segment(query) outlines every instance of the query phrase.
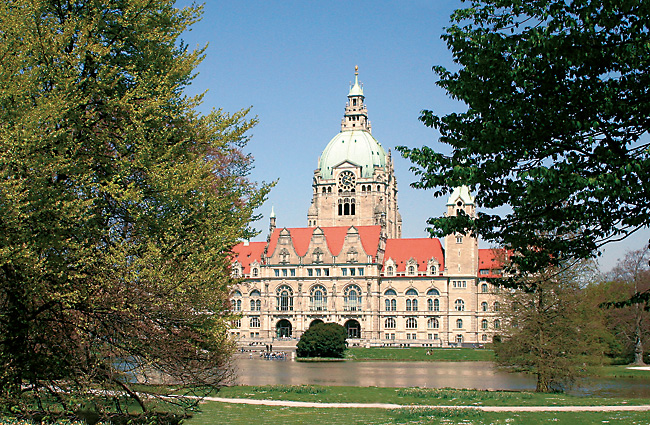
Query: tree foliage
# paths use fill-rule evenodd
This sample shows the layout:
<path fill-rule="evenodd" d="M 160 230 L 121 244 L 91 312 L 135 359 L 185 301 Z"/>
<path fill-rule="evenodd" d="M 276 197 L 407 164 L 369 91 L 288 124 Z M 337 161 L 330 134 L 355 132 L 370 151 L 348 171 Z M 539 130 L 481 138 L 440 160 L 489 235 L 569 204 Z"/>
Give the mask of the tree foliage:
<path fill-rule="evenodd" d="M 440 79 L 437 83 L 453 98 L 466 104 L 468 110 L 441 116 L 430 110 L 423 111 L 420 120 L 441 132 L 440 142 L 452 148 L 448 155 L 427 147 L 399 150 L 416 165 L 413 169 L 420 178 L 413 186 L 420 188 L 437 188 L 435 196 L 442 196 L 459 185 L 468 185 L 476 194 L 476 204 L 488 211 L 505 206 L 511 211 L 480 212 L 476 221 L 464 216 L 429 219 L 436 236 L 469 231 L 523 254 L 512 259 L 520 272 L 534 272 L 568 258 L 584 259 L 594 256 L 604 243 L 623 238 L 650 223 L 650 145 L 648 136 L 650 109 L 650 3 L 644 0 L 545 0 L 532 2 L 519 0 L 477 0 L 452 14 L 452 23 L 443 36 L 459 68 L 450 70 L 438 65 L 433 68 Z"/>
<path fill-rule="evenodd" d="M 648 265 L 650 258 L 650 250 L 643 249 L 628 252 L 625 256 L 609 274 L 606 280 L 598 285 L 590 287 L 590 296 L 597 300 L 604 309 L 605 322 L 612 337 L 609 354 L 616 359 L 621 359 L 639 365 L 644 364 L 644 348 L 650 344 L 650 302 L 642 295 L 650 292 L 650 269 Z"/>
<path fill-rule="evenodd" d="M 319 323 L 310 327 L 301 337 L 297 345 L 297 349 L 296 353 L 298 357 L 319 357 L 342 358 L 346 348 L 346 343 L 347 333 L 344 327 L 336 323 Z"/>
<path fill-rule="evenodd" d="M 146 412 L 149 398 L 132 390 L 133 369 L 141 379 L 158 378 L 195 390 L 219 387 L 229 375 L 228 288 L 232 282 L 229 269 L 231 248 L 240 238 L 250 236 L 248 225 L 269 188 L 248 181 L 251 158 L 242 151 L 248 139 L 246 132 L 256 121 L 246 118 L 247 111 L 228 114 L 218 110 L 202 117 L 193 110 L 201 100 L 182 95 L 204 53 L 190 50 L 178 38 L 200 16 L 200 8 L 175 9 L 173 0 L 81 0 L 77 1 L 19 0 L 0 3 L 0 312 L 0 396 L 4 405 L 20 410 L 33 400 L 43 410 L 53 401 L 66 410 L 75 410 L 80 398 L 101 411 L 106 398 L 118 412 L 128 404 L 123 397 L 133 397 Z"/>
<path fill-rule="evenodd" d="M 505 305 L 500 314 L 503 324 L 497 340 L 494 344 L 497 362 L 503 365 L 514 366 L 529 370 L 537 376 L 536 392 L 562 391 L 571 385 L 580 373 L 580 369 L 586 362 L 597 362 L 601 360 L 605 337 L 603 327 L 598 315 L 593 314 L 598 308 L 583 296 L 582 282 L 589 273 L 589 268 L 584 263 L 578 266 L 549 268 L 533 276 L 523 278 L 520 287 L 525 289 L 513 289 L 504 293 Z"/>

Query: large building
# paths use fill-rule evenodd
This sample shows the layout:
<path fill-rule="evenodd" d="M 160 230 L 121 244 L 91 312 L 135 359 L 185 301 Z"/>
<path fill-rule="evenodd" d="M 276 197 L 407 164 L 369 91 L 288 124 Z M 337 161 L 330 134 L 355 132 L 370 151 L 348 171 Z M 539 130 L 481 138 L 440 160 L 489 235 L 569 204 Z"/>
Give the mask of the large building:
<path fill-rule="evenodd" d="M 476 238 L 459 235 L 446 236 L 444 247 L 439 239 L 401 239 L 401 220 L 397 199 L 397 186 L 391 156 L 372 135 L 362 86 L 355 71 L 355 81 L 350 89 L 340 132 L 326 145 L 313 176 L 313 198 L 307 214 L 307 227 L 276 227 L 276 216 L 271 213 L 269 234 L 266 242 L 243 242 L 234 249 L 233 273 L 242 279 L 232 292 L 232 307 L 240 316 L 232 331 L 244 342 L 270 342 L 276 339 L 297 338 L 314 322 L 335 322 L 345 326 L 350 342 L 365 345 L 442 346 L 490 342 L 500 320 L 494 316 L 500 305 L 494 287 L 483 279 L 501 273 L 493 249 L 479 249 Z M 466 188 L 456 188 L 448 199 L 446 214 L 475 216 L 475 200 Z"/>

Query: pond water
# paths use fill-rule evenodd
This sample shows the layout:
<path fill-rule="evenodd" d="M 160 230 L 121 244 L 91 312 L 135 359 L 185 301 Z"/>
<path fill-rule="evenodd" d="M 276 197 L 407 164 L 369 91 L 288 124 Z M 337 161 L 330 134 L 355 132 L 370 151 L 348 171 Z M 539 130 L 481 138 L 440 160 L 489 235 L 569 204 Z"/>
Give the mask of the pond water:
<path fill-rule="evenodd" d="M 256 357 L 241 356 L 236 358 L 237 377 L 236 383 L 242 385 L 308 385 L 402 387 L 486 389 L 497 390 L 535 390 L 535 380 L 533 376 L 522 373 L 510 373 L 497 368 L 492 362 L 396 362 L 392 361 L 298 362 L 291 360 L 266 360 Z M 579 395 L 592 395 L 616 397 L 637 397 L 650 398 L 650 372 L 649 379 L 616 379 L 594 378 L 585 379 L 574 389 L 569 392 Z"/>

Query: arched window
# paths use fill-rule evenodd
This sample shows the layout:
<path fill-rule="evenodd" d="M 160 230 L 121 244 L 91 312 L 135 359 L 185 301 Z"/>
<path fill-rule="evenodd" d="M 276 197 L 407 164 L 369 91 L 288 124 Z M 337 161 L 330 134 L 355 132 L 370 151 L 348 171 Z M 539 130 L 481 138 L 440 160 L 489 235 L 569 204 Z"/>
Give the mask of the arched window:
<path fill-rule="evenodd" d="M 455 311 L 464 311 L 465 309 L 465 304 L 463 300 L 461 299 L 457 299 L 454 303 Z"/>
<path fill-rule="evenodd" d="M 439 319 L 435 318 L 429 318 L 427 321 L 427 325 L 428 329 L 439 329 L 440 326 Z"/>
<path fill-rule="evenodd" d="M 346 287 L 344 291 L 344 311 L 361 311 L 361 302 L 362 298 L 361 295 L 361 291 L 359 287 L 355 285 L 351 285 Z"/>
<path fill-rule="evenodd" d="M 485 283 L 484 282 L 481 286 L 481 292 L 483 293 L 487 293 L 488 291 L 488 285 Z"/>
<path fill-rule="evenodd" d="M 387 318 L 385 321 L 385 329 L 395 329 L 396 325 L 396 322 L 394 318 Z"/>
<path fill-rule="evenodd" d="M 463 320 L 461 319 L 457 319 L 456 322 L 456 328 L 461 329 L 463 328 Z"/>
<path fill-rule="evenodd" d="M 356 200 L 353 198 L 345 198 L 343 199 L 339 199 L 338 204 L 338 216 L 356 215 Z"/>
<path fill-rule="evenodd" d="M 310 307 L 312 311 L 323 311 L 327 310 L 327 293 L 325 288 L 321 285 L 317 285 L 312 287 L 310 291 Z"/>
<path fill-rule="evenodd" d="M 417 329 L 417 322 L 416 318 L 408 318 L 406 322 L 406 329 Z"/>
<path fill-rule="evenodd" d="M 293 292 L 290 287 L 286 285 L 281 285 L 276 291 L 277 310 L 282 311 L 293 311 Z"/>
<path fill-rule="evenodd" d="M 435 265 L 431 265 L 429 269 L 430 276 L 431 275 L 436 275 L 437 273 L 437 267 Z"/>
<path fill-rule="evenodd" d="M 389 276 L 393 276 L 394 270 L 393 266 L 387 266 L 386 271 L 386 275 Z"/>
<path fill-rule="evenodd" d="M 418 311 L 418 302 L 417 298 L 407 298 L 406 301 L 406 311 Z M 408 297 L 417 297 L 418 293 L 416 289 L 411 288 L 406 291 L 405 295 Z"/>
<path fill-rule="evenodd" d="M 497 312 L 498 311 L 499 311 L 500 306 L 498 301 L 495 301 L 493 305 L 493 311 Z"/>
<path fill-rule="evenodd" d="M 486 330 L 488 329 L 488 323 L 487 319 L 483 319 L 481 322 L 481 329 Z"/>
<path fill-rule="evenodd" d="M 250 328 L 259 328 L 260 326 L 260 319 L 257 317 L 252 317 L 250 320 Z"/>
<path fill-rule="evenodd" d="M 258 268 L 254 267 L 252 270 L 252 276 L 254 277 L 258 277 L 259 273 L 259 272 Z"/>
<path fill-rule="evenodd" d="M 494 322 L 494 329 L 500 329 L 500 320 L 498 319 L 497 318 Z"/>
<path fill-rule="evenodd" d="M 241 299 L 242 295 L 240 291 L 236 290 L 232 293 L 233 298 L 231 301 L 231 303 L 233 311 L 241 311 L 242 309 L 242 301 Z"/>
<path fill-rule="evenodd" d="M 409 275 L 414 275 L 416 274 L 416 270 L 415 266 L 411 265 L 409 265 L 407 271 Z"/>
<path fill-rule="evenodd" d="M 486 342 L 488 340 L 488 336 L 485 334 L 483 334 L 481 339 L 482 339 L 483 342 Z"/>
<path fill-rule="evenodd" d="M 385 303 L 386 311 L 396 311 L 396 298 L 397 294 L 395 290 L 393 289 L 389 289 L 384 292 L 384 296 L 386 296 Z"/>
<path fill-rule="evenodd" d="M 434 288 L 432 288 L 428 290 L 426 294 L 428 296 L 439 296 L 440 294 L 438 290 Z"/>

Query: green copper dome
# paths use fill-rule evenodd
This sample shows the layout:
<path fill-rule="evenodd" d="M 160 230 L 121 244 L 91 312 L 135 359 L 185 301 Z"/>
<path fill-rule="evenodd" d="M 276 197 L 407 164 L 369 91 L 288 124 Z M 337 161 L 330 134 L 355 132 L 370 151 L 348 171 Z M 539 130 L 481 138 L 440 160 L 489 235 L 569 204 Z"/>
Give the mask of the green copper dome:
<path fill-rule="evenodd" d="M 347 161 L 362 168 L 362 172 L 361 177 L 372 177 L 375 166 L 385 167 L 386 163 L 386 153 L 383 148 L 379 143 L 368 131 L 360 130 L 353 130 L 351 131 L 343 131 L 336 135 L 328 144 L 324 150 L 320 158 L 319 163 L 320 174 L 323 179 L 333 179 L 333 169 L 342 163 Z"/>

